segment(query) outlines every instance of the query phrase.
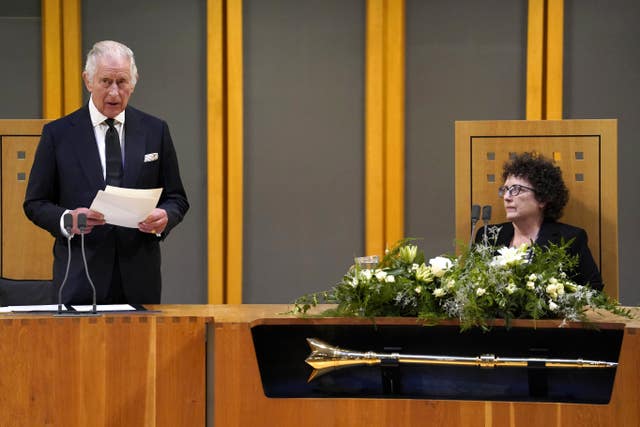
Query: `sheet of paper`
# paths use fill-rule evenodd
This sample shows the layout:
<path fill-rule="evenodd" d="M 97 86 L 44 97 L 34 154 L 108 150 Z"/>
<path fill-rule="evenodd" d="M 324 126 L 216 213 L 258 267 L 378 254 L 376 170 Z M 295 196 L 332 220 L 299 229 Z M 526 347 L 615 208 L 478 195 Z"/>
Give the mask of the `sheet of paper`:
<path fill-rule="evenodd" d="M 91 204 L 90 209 L 103 213 L 106 223 L 132 228 L 137 228 L 139 223 L 147 217 L 157 205 L 159 199 L 162 192 L 162 188 L 152 189 L 131 189 L 107 186 L 105 190 L 100 190 Z"/>
<path fill-rule="evenodd" d="M 9 306 L 9 311 L 14 312 L 31 312 L 44 311 L 48 312 L 53 311 L 58 311 L 58 305 L 57 304 L 53 305 L 41 305 L 19 306 Z M 62 304 L 62 311 L 67 311 L 66 307 Z"/>
<path fill-rule="evenodd" d="M 113 304 L 111 305 L 96 305 L 96 312 L 122 311 L 137 311 L 133 306 L 126 304 Z M 93 305 L 75 305 L 71 307 L 73 307 L 76 311 L 83 312 L 88 312 L 93 310 Z"/>

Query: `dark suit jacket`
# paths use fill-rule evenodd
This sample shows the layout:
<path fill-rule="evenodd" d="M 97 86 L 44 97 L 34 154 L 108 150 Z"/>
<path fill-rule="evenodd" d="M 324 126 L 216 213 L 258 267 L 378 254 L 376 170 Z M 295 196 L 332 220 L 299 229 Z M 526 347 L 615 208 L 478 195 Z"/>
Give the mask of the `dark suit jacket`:
<path fill-rule="evenodd" d="M 122 278 L 122 286 L 128 302 L 133 304 L 160 303 L 161 287 L 161 257 L 159 243 L 183 218 L 189 206 L 181 180 L 175 150 L 166 122 L 128 106 L 125 111 L 125 143 L 123 187 L 146 189 L 163 187 L 158 207 L 167 211 L 168 223 L 161 237 L 141 232 L 136 229 L 107 225 L 94 227 L 91 233 L 85 235 L 85 249 L 89 273 L 97 291 L 98 303 L 105 300 L 111 280 L 114 263 L 118 263 Z M 60 218 L 65 210 L 90 206 L 98 191 L 106 187 L 88 106 L 80 109 L 45 126 L 34 159 L 23 207 L 28 218 L 55 236 L 53 275 L 54 284 L 59 287 L 64 277 L 67 261 L 67 239 L 60 230 Z M 68 278 L 63 291 L 63 302 L 68 303 L 89 303 L 91 299 L 90 285 L 85 275 L 80 245 L 80 235 L 71 239 L 72 261 Z M 158 153 L 158 160 L 144 163 L 145 154 Z"/>
<path fill-rule="evenodd" d="M 578 254 L 579 262 L 572 278 L 577 284 L 582 285 L 589 284 L 593 289 L 602 290 L 603 286 L 601 275 L 590 251 L 587 244 L 588 240 L 586 230 L 562 223 L 557 222 L 545 221 L 542 225 L 535 243 L 543 247 L 548 245 L 549 243 L 560 244 L 562 239 L 566 242 L 571 239 L 575 238 L 572 244 L 569 248 L 569 253 L 574 256 Z M 509 246 L 514 236 L 514 228 L 511 222 L 499 224 L 495 225 L 501 227 L 496 244 L 498 246 Z M 475 239 L 476 243 L 481 242 L 484 234 L 484 227 L 482 227 L 476 235 Z"/>

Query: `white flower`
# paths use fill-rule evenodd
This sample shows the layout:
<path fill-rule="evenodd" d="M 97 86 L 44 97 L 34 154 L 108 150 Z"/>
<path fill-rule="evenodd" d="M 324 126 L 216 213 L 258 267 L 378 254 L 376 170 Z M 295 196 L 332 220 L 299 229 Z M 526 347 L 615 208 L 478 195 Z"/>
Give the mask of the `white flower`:
<path fill-rule="evenodd" d="M 446 290 L 442 288 L 436 288 L 435 290 L 434 288 L 433 295 L 436 297 L 441 297 L 445 295 L 446 294 Z"/>
<path fill-rule="evenodd" d="M 385 271 L 381 270 L 376 270 L 375 273 L 375 277 L 380 281 L 384 281 L 387 276 L 387 274 Z"/>
<path fill-rule="evenodd" d="M 405 245 L 407 246 L 402 246 L 399 250 L 399 256 L 402 261 L 409 264 L 413 262 L 417 254 L 417 249 L 419 248 L 415 245 Z"/>
<path fill-rule="evenodd" d="M 364 281 L 368 281 L 372 278 L 373 274 L 371 270 L 367 269 L 360 271 L 360 278 L 366 280 Z"/>
<path fill-rule="evenodd" d="M 513 283 L 509 283 L 506 288 L 506 289 L 509 294 L 513 294 L 517 289 L 517 286 Z"/>
<path fill-rule="evenodd" d="M 555 301 L 549 300 L 548 304 L 551 311 L 555 311 L 558 309 L 558 305 L 554 302 Z"/>
<path fill-rule="evenodd" d="M 419 265 L 415 263 L 413 263 L 410 269 L 411 272 L 416 272 L 419 267 Z"/>
<path fill-rule="evenodd" d="M 524 263 L 528 245 L 524 244 L 517 248 L 505 247 L 498 249 L 499 255 L 495 256 L 491 262 L 491 266 L 505 266 L 515 264 L 519 264 Z"/>
<path fill-rule="evenodd" d="M 447 279 L 446 285 L 447 289 L 450 289 L 454 287 L 455 285 L 455 280 L 453 279 L 449 279 L 448 281 Z"/>
<path fill-rule="evenodd" d="M 531 280 L 526 283 L 526 287 L 531 290 L 533 290 L 535 287 L 535 283 Z"/>
<path fill-rule="evenodd" d="M 551 277 L 549 280 L 549 283 L 554 284 L 554 285 L 558 283 L 558 281 L 555 277 Z"/>
<path fill-rule="evenodd" d="M 551 283 L 546 287 L 545 292 L 553 299 L 557 299 L 558 295 L 558 284 L 556 283 Z"/>
<path fill-rule="evenodd" d="M 354 287 L 354 288 L 358 286 L 358 281 L 357 277 L 353 277 L 348 283 L 353 287 Z"/>
<path fill-rule="evenodd" d="M 439 256 L 429 260 L 429 265 L 430 263 L 432 273 L 437 277 L 442 277 L 449 268 L 451 268 L 452 264 L 451 260 L 448 258 Z"/>
<path fill-rule="evenodd" d="M 385 278 L 385 282 L 390 283 L 396 282 L 395 281 L 395 276 L 391 275 L 387 275 Z"/>
<path fill-rule="evenodd" d="M 533 281 L 537 280 L 537 275 L 533 273 L 529 275 L 528 279 L 529 281 Z"/>
<path fill-rule="evenodd" d="M 476 289 L 476 294 L 477 296 L 481 296 L 485 294 L 486 293 L 486 289 L 481 287 Z"/>
<path fill-rule="evenodd" d="M 420 294 L 422 290 L 423 289 L 419 286 L 418 286 L 413 290 L 418 294 Z"/>

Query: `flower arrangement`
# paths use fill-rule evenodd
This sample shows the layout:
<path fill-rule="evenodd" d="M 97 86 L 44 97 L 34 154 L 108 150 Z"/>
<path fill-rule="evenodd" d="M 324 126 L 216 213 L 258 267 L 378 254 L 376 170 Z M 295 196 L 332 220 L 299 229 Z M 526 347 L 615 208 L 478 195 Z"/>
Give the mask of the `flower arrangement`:
<path fill-rule="evenodd" d="M 360 316 L 364 317 L 393 316 L 417 317 L 427 322 L 451 318 L 459 319 L 462 329 L 478 326 L 487 329 L 494 318 L 504 319 L 507 326 L 512 319 L 523 318 L 535 319 L 560 318 L 566 321 L 586 321 L 589 308 L 604 309 L 615 314 L 629 317 L 631 313 L 605 294 L 589 287 L 576 284 L 568 274 L 578 262 L 577 256 L 571 257 L 567 251 L 571 241 L 543 248 L 533 243 L 514 248 L 497 248 L 487 242 L 500 231 L 495 227 L 490 227 L 486 241 L 463 249 L 458 257 L 442 255 L 426 261 L 424 254 L 414 243 L 414 239 L 403 239 L 388 250 L 381 261 L 364 267 L 358 263 L 350 268 L 339 283 L 329 290 L 304 296 L 295 300 L 293 313 L 303 314 L 319 303 L 331 303 L 337 306 L 322 313 L 328 316 Z"/>

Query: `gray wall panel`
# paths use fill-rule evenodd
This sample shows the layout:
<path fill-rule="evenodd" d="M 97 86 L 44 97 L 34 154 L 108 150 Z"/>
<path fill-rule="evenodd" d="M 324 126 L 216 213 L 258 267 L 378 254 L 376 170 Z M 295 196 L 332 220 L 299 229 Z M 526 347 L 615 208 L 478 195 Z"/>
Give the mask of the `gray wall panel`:
<path fill-rule="evenodd" d="M 2 55 L 0 70 L 0 91 L 2 98 L 0 105 L 0 119 L 13 119 L 36 118 L 42 117 L 42 66 L 40 0 L 25 0 L 18 4 L 14 1 L 2 0 L 0 4 L 0 51 Z"/>
<path fill-rule="evenodd" d="M 152 2 L 121 0 L 110 1 L 107 8 L 103 1 L 85 0 L 82 5 L 83 21 L 83 56 L 95 42 L 104 39 L 114 39 L 127 44 L 135 52 L 140 78 L 130 102 L 134 106 L 166 120 L 169 124 L 180 163 L 181 173 L 191 206 L 183 223 L 176 228 L 162 244 L 163 262 L 163 303 L 206 303 L 207 286 L 206 263 L 206 37 L 206 3 L 198 0 L 156 0 Z"/>
<path fill-rule="evenodd" d="M 324 0 L 246 0 L 244 4 L 245 163 L 244 224 L 244 303 L 287 303 L 304 293 L 326 289 L 337 281 L 356 256 L 364 251 L 364 165 L 363 161 L 364 85 L 364 1 Z"/>
<path fill-rule="evenodd" d="M 405 235 L 425 238 L 421 245 L 429 257 L 454 250 L 455 219 L 454 120 L 525 119 L 526 69 L 526 24 L 527 2 L 523 0 L 517 1 L 495 0 L 479 2 L 472 0 L 458 0 L 454 2 L 407 0 L 406 5 L 406 209 Z"/>
<path fill-rule="evenodd" d="M 638 101 L 640 97 L 640 56 L 637 51 L 640 38 L 640 3 L 634 0 L 619 0 L 615 2 L 604 2 L 596 0 L 565 0 L 564 119 L 618 118 L 618 177 L 620 300 L 625 305 L 640 305 L 640 288 L 637 283 L 636 267 L 640 237 L 640 222 L 637 217 L 640 204 L 640 192 L 637 187 L 640 182 L 640 146 L 637 141 L 640 130 L 640 109 Z"/>

